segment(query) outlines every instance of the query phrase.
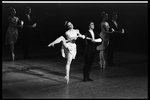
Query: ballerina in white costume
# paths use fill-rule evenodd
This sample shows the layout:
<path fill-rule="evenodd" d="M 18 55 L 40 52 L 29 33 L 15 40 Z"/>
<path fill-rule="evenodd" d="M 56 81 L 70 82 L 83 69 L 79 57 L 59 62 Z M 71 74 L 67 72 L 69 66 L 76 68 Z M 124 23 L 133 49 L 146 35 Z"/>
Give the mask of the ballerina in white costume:
<path fill-rule="evenodd" d="M 66 39 L 62 36 L 61 36 L 54 41 L 48 45 L 48 47 L 53 46 L 56 44 L 60 43 L 61 41 L 62 43 L 62 49 L 61 47 L 62 56 L 67 59 L 66 68 L 66 75 L 65 77 L 67 85 L 69 82 L 69 78 L 70 66 L 73 58 L 74 59 L 75 59 L 77 52 L 76 47 L 77 47 L 75 42 L 78 37 L 82 38 L 83 40 L 85 37 L 85 36 L 80 34 L 79 30 L 78 29 L 74 29 L 74 27 L 72 23 L 67 21 L 65 23 L 65 27 L 66 25 L 68 29 L 69 30 L 65 32 L 66 38 L 68 39 Z"/>

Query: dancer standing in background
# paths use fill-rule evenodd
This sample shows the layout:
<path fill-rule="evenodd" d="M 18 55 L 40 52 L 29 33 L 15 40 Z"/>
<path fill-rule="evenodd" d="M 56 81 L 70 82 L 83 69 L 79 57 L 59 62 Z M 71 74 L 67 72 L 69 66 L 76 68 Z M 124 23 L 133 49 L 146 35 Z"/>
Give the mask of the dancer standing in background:
<path fill-rule="evenodd" d="M 18 36 L 18 29 L 16 28 L 21 27 L 22 28 L 23 27 L 23 23 L 25 22 L 21 21 L 21 25 L 17 25 L 18 22 L 20 21 L 18 17 L 15 16 L 16 12 L 15 8 L 11 8 L 13 7 L 9 8 L 9 10 L 11 14 L 8 18 L 9 24 L 9 26 L 7 30 L 5 43 L 6 45 L 10 45 L 11 53 L 11 57 L 13 61 L 15 60 L 14 45 L 16 43 Z"/>
<path fill-rule="evenodd" d="M 67 22 L 66 20 L 65 25 L 68 29 L 69 30 L 65 32 L 65 34 L 67 38 L 66 40 L 63 36 L 61 36 L 54 41 L 48 45 L 48 47 L 53 46 L 56 44 L 60 43 L 61 41 L 62 43 L 62 49 L 61 47 L 62 56 L 67 59 L 66 68 L 66 74 L 65 78 L 67 82 L 66 82 L 68 85 L 69 81 L 70 66 L 73 58 L 74 59 L 75 59 L 77 52 L 77 50 L 76 43 L 75 43 L 77 38 L 79 37 L 84 39 L 84 35 L 81 35 L 78 29 L 74 29 L 74 27 L 72 23 L 68 21 Z"/>
<path fill-rule="evenodd" d="M 36 26 L 36 24 L 32 16 L 31 15 L 31 8 L 30 7 L 26 7 L 26 14 L 24 16 L 23 21 L 24 19 L 23 31 L 23 35 L 22 39 L 23 43 L 22 45 L 23 47 L 23 52 L 24 58 L 29 58 L 29 54 L 28 56 L 29 50 L 29 46 L 32 40 L 32 38 L 31 38 L 33 34 L 33 28 L 37 27 Z"/>
<path fill-rule="evenodd" d="M 100 37 L 104 40 L 102 42 L 98 47 L 97 45 L 97 50 L 100 50 L 99 55 L 99 60 L 100 58 L 99 65 L 100 63 L 100 68 L 105 68 L 106 66 L 106 51 L 105 50 L 109 44 L 109 34 L 113 32 L 109 32 L 110 27 L 107 21 L 108 19 L 108 14 L 107 13 L 103 11 L 101 14 L 103 18 L 103 19 L 100 25 L 101 27 Z"/>
<path fill-rule="evenodd" d="M 117 20 L 118 16 L 117 13 L 113 13 L 112 20 L 111 19 L 110 26 L 111 30 L 115 31 L 112 33 L 114 34 L 110 34 L 110 39 L 109 40 L 110 42 L 107 49 L 108 55 L 107 53 L 108 57 L 107 55 L 108 59 L 108 65 L 113 66 L 115 65 L 113 61 L 114 56 L 114 52 L 118 44 L 119 39 L 122 33 L 123 34 L 124 33 L 124 29 L 122 27 L 120 23 L 119 24 Z"/>

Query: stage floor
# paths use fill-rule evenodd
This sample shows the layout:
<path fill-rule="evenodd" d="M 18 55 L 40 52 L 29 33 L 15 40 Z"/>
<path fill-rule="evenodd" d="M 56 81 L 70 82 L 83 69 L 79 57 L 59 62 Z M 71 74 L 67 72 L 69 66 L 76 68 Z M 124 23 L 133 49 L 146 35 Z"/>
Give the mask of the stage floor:
<path fill-rule="evenodd" d="M 84 65 L 84 54 L 77 54 L 76 59 L 72 62 L 70 74 L 70 81 L 68 85 L 66 83 L 64 78 L 65 74 L 65 67 L 66 59 L 62 58 L 60 54 L 55 53 L 41 56 L 32 55 L 30 59 L 16 58 L 15 62 L 6 59 L 6 58 L 2 60 L 2 98 L 25 98 L 29 99 L 48 98 L 48 99 L 55 98 L 93 98 L 93 99 L 97 98 L 101 99 L 116 98 L 130 99 L 131 98 L 148 98 L 148 53 L 141 53 L 127 52 L 116 52 L 114 62 L 115 60 L 116 66 L 107 66 L 106 69 L 100 69 L 98 62 L 99 59 L 97 53 L 93 64 L 91 74 L 91 78 L 95 81 L 89 82 L 83 82 L 82 80 L 83 78 L 82 69 Z"/>

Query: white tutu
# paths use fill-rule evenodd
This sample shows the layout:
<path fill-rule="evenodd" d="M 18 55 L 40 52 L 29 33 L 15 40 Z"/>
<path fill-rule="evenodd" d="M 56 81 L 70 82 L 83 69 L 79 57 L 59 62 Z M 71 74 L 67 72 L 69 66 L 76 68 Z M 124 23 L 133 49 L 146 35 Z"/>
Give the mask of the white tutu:
<path fill-rule="evenodd" d="M 73 59 L 75 59 L 77 52 L 76 48 L 76 44 L 74 43 L 69 42 L 68 44 L 67 42 L 67 47 L 66 47 L 62 45 L 61 51 L 62 55 L 64 58 L 68 58 L 68 54 L 70 53 L 71 54 Z"/>

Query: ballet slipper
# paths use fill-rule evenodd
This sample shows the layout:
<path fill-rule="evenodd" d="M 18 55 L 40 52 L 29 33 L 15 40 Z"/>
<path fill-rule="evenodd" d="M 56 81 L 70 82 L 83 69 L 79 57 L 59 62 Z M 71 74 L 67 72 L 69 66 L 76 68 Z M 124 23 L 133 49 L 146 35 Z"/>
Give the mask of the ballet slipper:
<path fill-rule="evenodd" d="M 54 47 L 54 43 L 51 43 L 47 46 L 50 47 L 52 47 L 50 46 Z"/>
<path fill-rule="evenodd" d="M 65 76 L 66 81 L 67 85 L 69 82 L 69 77 L 67 76 Z"/>

